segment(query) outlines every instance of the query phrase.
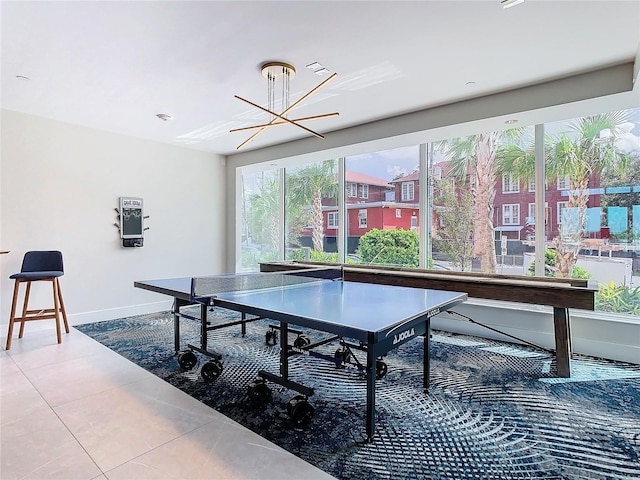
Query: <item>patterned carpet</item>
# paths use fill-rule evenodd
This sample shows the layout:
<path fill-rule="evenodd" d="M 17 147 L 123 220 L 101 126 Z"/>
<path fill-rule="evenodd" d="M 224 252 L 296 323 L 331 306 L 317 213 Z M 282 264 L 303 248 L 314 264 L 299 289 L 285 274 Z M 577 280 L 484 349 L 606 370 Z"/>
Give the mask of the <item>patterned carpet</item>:
<path fill-rule="evenodd" d="M 238 326 L 209 333 L 209 348 L 222 353 L 224 369 L 220 378 L 207 384 L 198 373 L 206 358 L 198 354 L 200 363 L 191 371 L 181 371 L 174 355 L 172 314 L 165 312 L 85 325 L 76 328 L 180 389 L 273 442 L 340 479 L 474 479 L 640 479 L 640 366 L 586 357 L 573 357 L 571 379 L 554 378 L 552 355 L 529 348 L 480 338 L 433 332 L 430 393 L 422 392 L 422 340 L 411 341 L 387 355 L 388 374 L 377 382 L 377 428 L 373 443 L 364 442 L 365 381 L 352 369 L 337 369 L 335 364 L 303 355 L 290 358 L 290 378 L 316 389 L 310 401 L 316 411 L 312 422 L 302 428 L 294 428 L 287 412 L 287 403 L 297 393 L 272 384 L 273 400 L 264 407 L 250 403 L 246 389 L 261 369 L 278 372 L 278 347 L 265 344 L 266 321 L 251 322 L 243 339 Z M 182 320 L 182 341 L 198 344 L 198 323 Z M 215 322 L 219 316 L 225 321 L 236 314 L 219 310 L 209 318 Z M 323 346 L 326 354 L 333 355 L 337 344 Z M 314 342 L 323 334 L 307 332 Z"/>

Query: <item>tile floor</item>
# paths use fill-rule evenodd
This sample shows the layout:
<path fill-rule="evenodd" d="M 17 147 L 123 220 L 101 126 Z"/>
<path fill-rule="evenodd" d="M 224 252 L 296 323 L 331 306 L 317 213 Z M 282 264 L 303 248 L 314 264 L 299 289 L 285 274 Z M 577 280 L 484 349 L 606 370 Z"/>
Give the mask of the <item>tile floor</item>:
<path fill-rule="evenodd" d="M 35 479 L 183 479 L 328 479 L 332 477 L 220 414 L 72 328 L 59 346 L 55 340 L 55 327 L 39 328 L 29 323 L 23 339 L 18 340 L 15 332 L 11 351 L 0 351 L 0 476 L 1 480 Z M 6 341 L 6 325 L 2 325 L 2 342 L 3 348 Z"/>

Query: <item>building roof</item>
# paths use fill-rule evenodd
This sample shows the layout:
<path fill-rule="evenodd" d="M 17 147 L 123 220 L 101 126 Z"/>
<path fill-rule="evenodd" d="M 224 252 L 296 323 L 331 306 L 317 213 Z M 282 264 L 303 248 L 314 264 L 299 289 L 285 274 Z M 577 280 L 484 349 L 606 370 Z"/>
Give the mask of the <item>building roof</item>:
<path fill-rule="evenodd" d="M 415 181 L 419 180 L 419 171 L 417 170 L 403 177 L 392 180 L 390 183 L 397 183 L 402 182 Z"/>
<path fill-rule="evenodd" d="M 346 171 L 345 174 L 347 182 L 354 183 L 366 184 L 371 185 L 382 186 L 391 188 L 392 186 L 388 181 L 383 179 L 365 174 L 358 172 L 350 171 Z"/>

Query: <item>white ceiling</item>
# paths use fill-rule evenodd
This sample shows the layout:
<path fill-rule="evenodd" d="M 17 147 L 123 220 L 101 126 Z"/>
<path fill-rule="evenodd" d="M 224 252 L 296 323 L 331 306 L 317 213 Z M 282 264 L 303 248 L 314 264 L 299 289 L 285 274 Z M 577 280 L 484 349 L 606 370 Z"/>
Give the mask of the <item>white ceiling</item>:
<path fill-rule="evenodd" d="M 2 50 L 1 107 L 70 123 L 226 155 L 232 154 L 249 133 L 229 133 L 229 129 L 268 121 L 267 115 L 234 98 L 236 94 L 266 107 L 268 89 L 259 67 L 266 61 L 283 61 L 294 65 L 298 73 L 291 83 L 292 102 L 324 80 L 304 66 L 317 61 L 339 76 L 292 112 L 294 118 L 338 111 L 341 116 L 304 123 L 307 127 L 328 136 L 336 130 L 398 115 L 634 61 L 640 42 L 640 1 L 561 1 L 529 0 L 512 8 L 503 10 L 499 0 L 451 1 L 343 1 L 245 2 L 241 1 L 41 2 L 1 2 Z M 252 150 L 305 137 L 309 134 L 289 124 L 268 129 L 242 150 Z M 164 123 L 155 116 L 159 113 L 171 114 L 175 119 Z"/>

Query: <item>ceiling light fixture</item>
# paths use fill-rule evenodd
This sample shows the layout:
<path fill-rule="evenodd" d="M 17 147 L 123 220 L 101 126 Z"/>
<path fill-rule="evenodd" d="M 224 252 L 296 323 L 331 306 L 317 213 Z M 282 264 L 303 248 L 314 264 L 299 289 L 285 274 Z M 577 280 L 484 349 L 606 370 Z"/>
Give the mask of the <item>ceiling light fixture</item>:
<path fill-rule="evenodd" d="M 18 80 L 25 81 L 29 81 L 30 79 L 30 78 L 24 75 L 16 75 L 16 77 Z"/>
<path fill-rule="evenodd" d="M 501 0 L 501 2 L 500 2 L 504 9 L 509 8 L 510 8 L 519 4 L 523 3 L 526 0 Z"/>
<path fill-rule="evenodd" d="M 156 115 L 156 117 L 165 122 L 173 119 L 173 117 L 171 115 L 163 113 L 160 113 Z"/>
<path fill-rule="evenodd" d="M 236 98 L 270 115 L 269 122 L 230 130 L 230 132 L 259 129 L 237 147 L 238 150 L 251 141 L 269 127 L 288 124 L 292 124 L 320 138 L 324 138 L 324 136 L 300 124 L 299 122 L 337 116 L 339 112 L 291 119 L 287 118 L 288 113 L 298 106 L 310 96 L 338 76 L 335 73 L 304 95 L 291 105 L 290 100 L 290 80 L 295 77 L 296 71 L 291 64 L 280 62 L 269 62 L 261 66 L 262 76 L 267 79 L 268 109 L 236 95 Z M 279 103 L 279 109 L 280 113 L 276 113 L 276 103 Z M 276 96 L 277 92 L 281 94 L 278 102 Z M 311 69 L 313 64 L 306 66 Z"/>
<path fill-rule="evenodd" d="M 516 124 L 519 121 L 516 119 L 510 119 L 505 121 L 505 124 L 510 125 Z"/>

